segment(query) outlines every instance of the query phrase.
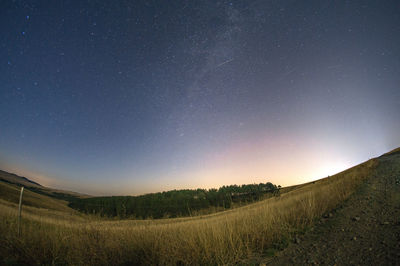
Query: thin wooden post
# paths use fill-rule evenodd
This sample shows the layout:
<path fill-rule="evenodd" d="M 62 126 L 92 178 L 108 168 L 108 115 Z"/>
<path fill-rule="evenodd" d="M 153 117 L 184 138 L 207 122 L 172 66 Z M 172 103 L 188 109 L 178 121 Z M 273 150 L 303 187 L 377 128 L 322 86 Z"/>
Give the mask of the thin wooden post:
<path fill-rule="evenodd" d="M 19 201 L 18 218 L 18 236 L 20 236 L 21 232 L 21 214 L 22 206 L 22 202 L 24 187 L 21 187 L 20 197 Z"/>

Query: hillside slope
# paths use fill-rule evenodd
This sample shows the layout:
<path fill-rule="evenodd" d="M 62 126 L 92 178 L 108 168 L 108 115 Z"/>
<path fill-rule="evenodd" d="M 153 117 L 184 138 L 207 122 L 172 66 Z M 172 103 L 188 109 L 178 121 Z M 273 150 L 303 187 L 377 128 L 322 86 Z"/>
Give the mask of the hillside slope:
<path fill-rule="evenodd" d="M 20 185 L 22 185 L 26 187 L 42 187 L 41 185 L 25 177 L 20 176 L 15 174 L 6 172 L 7 171 L 0 170 L 0 181 Z"/>
<path fill-rule="evenodd" d="M 45 195 L 33 192 L 30 187 L 29 187 L 24 190 L 23 199 L 23 206 L 29 206 L 37 208 L 42 208 L 50 210 L 54 210 L 68 212 L 72 212 L 73 210 L 67 206 L 68 202 L 63 200 L 56 199 Z M 0 199 L 11 203 L 18 204 L 20 195 L 20 186 L 13 184 L 7 183 L 0 181 Z"/>
<path fill-rule="evenodd" d="M 6 172 L 7 171 L 0 170 L 0 183 L 6 183 L 20 187 L 23 186 L 33 192 L 51 197 L 56 199 L 67 200 L 91 197 L 90 195 L 69 191 L 57 189 L 46 187 L 25 177 L 20 176 L 15 174 Z"/>
<path fill-rule="evenodd" d="M 400 265 L 400 149 L 397 149 L 378 158 L 379 166 L 354 195 L 339 208 L 331 212 L 323 218 L 303 236 L 298 236 L 293 244 L 273 259 L 266 259 L 260 264 L 279 265 L 395 265 Z"/>

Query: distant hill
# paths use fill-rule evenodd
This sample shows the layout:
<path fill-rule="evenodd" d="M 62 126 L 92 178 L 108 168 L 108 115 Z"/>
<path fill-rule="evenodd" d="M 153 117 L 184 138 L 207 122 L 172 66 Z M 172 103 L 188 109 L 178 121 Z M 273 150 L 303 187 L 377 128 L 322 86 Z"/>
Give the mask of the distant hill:
<path fill-rule="evenodd" d="M 14 185 L 23 186 L 31 191 L 54 198 L 69 201 L 80 198 L 86 198 L 91 196 L 75 192 L 50 188 L 44 186 L 25 177 L 20 176 L 15 174 L 0 170 L 0 181 Z"/>
<path fill-rule="evenodd" d="M 20 185 L 22 185 L 26 187 L 44 187 L 38 183 L 31 180 L 25 177 L 20 176 L 15 174 L 0 170 L 0 180 L 9 183 Z"/>
<path fill-rule="evenodd" d="M 31 188 L 24 189 L 23 202 L 24 207 L 27 206 L 52 210 L 55 210 L 70 213 L 74 213 L 74 210 L 73 210 L 67 206 L 68 202 L 64 200 L 60 200 L 53 197 L 48 196 L 41 193 L 36 193 L 31 190 Z M 18 204 L 20 195 L 20 185 L 13 184 L 6 182 L 0 182 L 0 202 L 4 204 L 7 202 L 11 203 Z"/>

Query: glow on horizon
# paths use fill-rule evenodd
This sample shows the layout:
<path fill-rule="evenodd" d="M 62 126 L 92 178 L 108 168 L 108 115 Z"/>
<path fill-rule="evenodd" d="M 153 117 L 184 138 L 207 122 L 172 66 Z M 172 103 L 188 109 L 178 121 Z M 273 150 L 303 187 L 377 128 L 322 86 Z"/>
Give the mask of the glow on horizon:
<path fill-rule="evenodd" d="M 217 188 L 225 185 L 259 183 L 271 182 L 277 185 L 286 186 L 294 185 L 308 182 L 335 174 L 360 163 L 390 150 L 384 142 L 374 142 L 375 149 L 371 150 L 367 147 L 361 148 L 366 140 L 355 141 L 350 144 L 344 139 L 327 140 L 333 137 L 323 134 L 311 136 L 299 130 L 294 129 L 290 131 L 278 131 L 265 130 L 249 131 L 219 147 L 206 147 L 196 157 L 190 158 L 189 162 L 196 162 L 188 165 L 178 160 L 174 161 L 172 157 L 163 159 L 162 163 L 168 167 L 152 167 L 148 165 L 157 165 L 156 161 L 145 162 L 141 171 L 131 167 L 116 170 L 114 165 L 103 165 L 95 172 L 66 171 L 62 169 L 52 168 L 39 161 L 22 161 L 21 166 L 6 160 L 0 163 L 0 169 L 16 173 L 31 179 L 45 186 L 93 195 L 134 195 L 178 189 Z M 187 150 L 175 152 L 187 157 L 195 147 L 190 146 Z M 370 137 L 371 139 L 378 134 L 374 131 Z M 108 173 L 99 176 L 99 171 Z"/>
<path fill-rule="evenodd" d="M 92 183 L 82 180 L 82 183 L 77 184 L 60 179 L 49 177 L 45 175 L 19 169 L 10 169 L 9 171 L 28 178 L 46 187 L 72 191 L 96 196 L 105 195 L 136 195 L 178 189 L 191 189 L 202 188 L 207 189 L 214 188 L 218 188 L 224 185 L 262 183 L 271 182 L 277 185 L 286 186 L 301 184 L 336 174 L 353 166 L 345 163 L 332 163 L 328 161 L 322 161 L 318 163 L 314 161 L 311 165 L 321 165 L 314 168 L 310 165 L 303 166 L 296 164 L 286 164 L 284 163 L 271 165 L 267 163 L 256 168 L 239 167 L 224 167 L 201 171 L 179 177 L 180 183 L 174 182 L 167 178 L 163 179 L 168 182 L 163 184 L 159 183 L 143 182 L 139 184 L 128 180 L 113 184 Z M 107 190 L 103 189 L 107 185 Z M 194 181 L 186 181 L 190 179 Z"/>
<path fill-rule="evenodd" d="M 308 141 L 296 142 L 287 136 L 279 136 L 275 136 L 273 142 L 265 137 L 247 139 L 239 144 L 228 146 L 224 150 L 207 154 L 205 158 L 197 168 L 187 169 L 181 168 L 174 172 L 159 172 L 145 173 L 137 179 L 134 172 L 128 173 L 115 173 L 114 179 L 119 182 L 110 182 L 110 180 L 101 180 L 91 181 L 84 178 L 73 181 L 67 178 L 51 177 L 38 171 L 31 171 L 16 167 L 5 169 L 33 180 L 45 186 L 88 194 L 96 196 L 103 195 L 136 195 L 177 189 L 216 188 L 226 185 L 259 183 L 271 182 L 277 185 L 287 186 L 305 183 L 335 174 L 349 168 L 370 158 L 370 157 L 359 156 L 351 158 L 339 150 L 319 145 L 312 146 Z"/>

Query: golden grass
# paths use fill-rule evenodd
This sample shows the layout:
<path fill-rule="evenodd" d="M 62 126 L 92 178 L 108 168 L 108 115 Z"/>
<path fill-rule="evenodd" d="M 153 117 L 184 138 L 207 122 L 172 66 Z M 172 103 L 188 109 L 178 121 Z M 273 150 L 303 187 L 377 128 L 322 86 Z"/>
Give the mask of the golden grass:
<path fill-rule="evenodd" d="M 33 192 L 28 189 L 23 190 L 25 191 L 23 196 L 24 200 L 24 205 L 53 210 L 61 211 L 65 212 L 69 212 L 72 210 L 67 206 L 69 202 L 62 200 L 58 200 L 51 197 Z M 14 203 L 18 204 L 19 200 L 20 192 L 20 187 L 14 184 L 4 183 L 6 182 L 0 182 L 0 199 Z"/>
<path fill-rule="evenodd" d="M 331 177 L 300 186 L 277 197 L 271 198 L 246 206 L 218 213 L 202 216 L 171 219 L 151 220 L 129 220 L 113 221 L 96 218 L 53 210 L 46 210 L 25 206 L 23 212 L 22 237 L 16 237 L 16 204 L 0 201 L 0 232 L 3 238 L 0 245 L 0 255 L 6 263 L 93 265 L 142 264 L 170 265 L 183 264 L 193 265 L 204 264 L 232 264 L 239 263 L 248 258 L 268 253 L 272 249 L 279 249 L 285 246 L 295 234 L 303 230 L 324 213 L 334 208 L 348 197 L 356 188 L 364 178 L 371 174 L 377 164 L 377 160 L 371 160 Z"/>

